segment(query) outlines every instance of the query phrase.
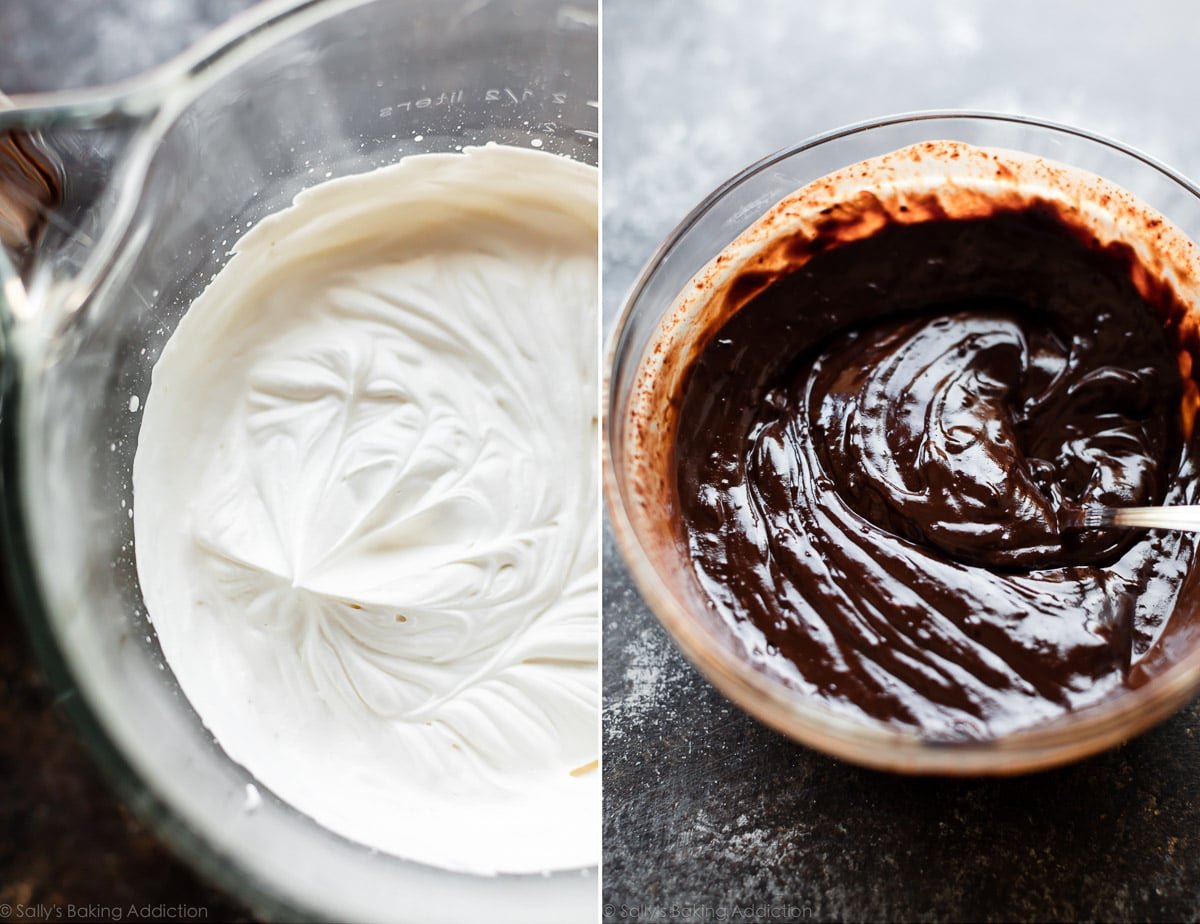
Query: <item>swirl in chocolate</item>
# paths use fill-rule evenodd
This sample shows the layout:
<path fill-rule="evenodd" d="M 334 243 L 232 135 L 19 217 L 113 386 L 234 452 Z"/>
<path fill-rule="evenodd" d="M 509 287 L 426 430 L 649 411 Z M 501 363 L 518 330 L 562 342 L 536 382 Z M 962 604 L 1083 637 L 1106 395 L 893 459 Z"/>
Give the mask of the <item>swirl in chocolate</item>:
<path fill-rule="evenodd" d="M 823 249 L 754 296 L 709 339 L 687 377 L 675 448 L 680 533 L 709 604 L 744 638 L 752 659 L 840 711 L 916 729 L 932 738 L 991 738 L 1096 702 L 1120 688 L 1169 615 L 1196 550 L 1191 537 L 1165 533 L 1059 532 L 1059 513 L 1069 505 L 1193 503 L 1193 449 L 1180 428 L 1181 379 L 1169 325 L 1179 306 L 1149 304 L 1133 282 L 1133 257 L 1124 249 L 1099 246 L 1040 203 L 984 217 L 888 224 L 860 239 Z"/>

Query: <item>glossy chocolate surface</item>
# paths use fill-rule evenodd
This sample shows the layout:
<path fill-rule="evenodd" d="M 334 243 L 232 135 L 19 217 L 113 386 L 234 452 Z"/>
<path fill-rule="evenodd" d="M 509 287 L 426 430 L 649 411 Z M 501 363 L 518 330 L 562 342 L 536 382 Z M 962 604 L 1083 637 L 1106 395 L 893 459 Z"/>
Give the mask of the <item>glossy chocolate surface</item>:
<path fill-rule="evenodd" d="M 1059 513 L 1069 505 L 1194 503 L 1194 447 L 1180 423 L 1181 381 L 1173 327 L 1184 312 L 1167 290 L 1148 302 L 1131 280 L 1139 268 L 1128 249 L 1101 246 L 1037 202 L 982 218 L 891 224 L 854 243 L 805 241 L 811 253 L 801 266 L 753 297 L 711 336 L 687 376 L 675 445 L 678 531 L 709 604 L 737 632 L 758 665 L 844 712 L 863 714 L 937 738 L 991 738 L 1096 702 L 1116 691 L 1168 622 L 1196 551 L 1191 535 L 1125 531 L 1059 532 Z"/>

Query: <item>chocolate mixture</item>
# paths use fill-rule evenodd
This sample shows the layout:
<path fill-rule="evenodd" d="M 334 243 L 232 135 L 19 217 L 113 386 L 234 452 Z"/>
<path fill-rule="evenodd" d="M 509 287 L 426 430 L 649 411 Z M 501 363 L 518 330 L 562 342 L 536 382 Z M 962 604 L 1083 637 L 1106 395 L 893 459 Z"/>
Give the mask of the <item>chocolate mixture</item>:
<path fill-rule="evenodd" d="M 1038 202 L 986 218 L 889 225 L 866 239 L 824 250 L 755 297 L 710 338 L 686 380 L 675 451 L 680 531 L 709 604 L 740 633 L 756 662 L 840 710 L 871 716 L 937 738 L 990 738 L 1098 701 L 1120 687 L 1169 617 L 1196 550 L 1192 535 L 1124 530 L 1073 532 L 1058 529 L 1061 511 L 1078 505 L 1195 503 L 1195 445 L 1180 432 L 1181 381 L 1171 327 L 1182 306 L 1145 302 L 1131 280 L 1132 257 L 1126 248 L 1100 247 Z"/>

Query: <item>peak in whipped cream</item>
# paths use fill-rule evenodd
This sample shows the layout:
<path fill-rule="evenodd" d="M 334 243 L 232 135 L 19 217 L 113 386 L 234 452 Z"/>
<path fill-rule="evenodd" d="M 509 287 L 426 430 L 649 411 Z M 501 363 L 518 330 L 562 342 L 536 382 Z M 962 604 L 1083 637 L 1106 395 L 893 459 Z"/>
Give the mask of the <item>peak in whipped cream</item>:
<path fill-rule="evenodd" d="M 146 604 L 167 660 L 191 704 L 228 754 L 283 799 L 339 835 L 415 861 L 479 873 L 543 871 L 595 865 L 599 843 L 597 435 L 597 177 L 594 168 L 546 153 L 490 145 L 456 154 L 410 156 L 394 166 L 317 185 L 243 237 L 234 256 L 184 316 L 154 369 L 133 470 L 138 572 Z"/>

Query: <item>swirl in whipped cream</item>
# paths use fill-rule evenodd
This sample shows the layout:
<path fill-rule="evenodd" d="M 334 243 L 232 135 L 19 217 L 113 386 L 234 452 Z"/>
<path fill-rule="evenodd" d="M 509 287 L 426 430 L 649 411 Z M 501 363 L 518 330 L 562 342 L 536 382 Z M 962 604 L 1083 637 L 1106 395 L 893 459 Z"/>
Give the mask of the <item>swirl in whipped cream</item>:
<path fill-rule="evenodd" d="M 544 153 L 490 146 L 455 155 L 427 155 L 313 188 L 238 242 L 236 255 L 189 310 L 156 365 L 133 471 L 138 565 L 144 596 L 167 658 L 189 700 L 226 751 L 285 799 L 329 828 L 374 847 L 431 864 L 483 872 L 540 870 L 595 864 L 598 808 L 597 727 L 598 577 L 596 443 L 596 178 L 594 169 Z"/>

